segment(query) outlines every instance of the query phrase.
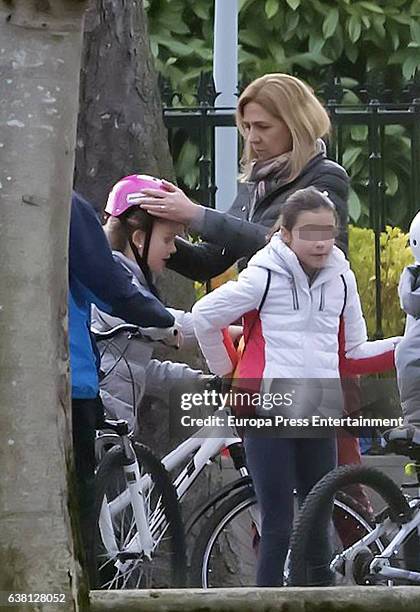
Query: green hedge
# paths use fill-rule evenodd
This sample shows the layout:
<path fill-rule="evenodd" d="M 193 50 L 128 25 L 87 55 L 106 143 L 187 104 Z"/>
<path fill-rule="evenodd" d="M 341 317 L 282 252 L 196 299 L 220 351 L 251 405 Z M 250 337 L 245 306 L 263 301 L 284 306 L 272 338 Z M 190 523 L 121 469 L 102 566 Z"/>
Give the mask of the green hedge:
<path fill-rule="evenodd" d="M 382 308 L 383 332 L 385 337 L 404 334 L 405 313 L 401 310 L 397 291 L 400 277 L 405 266 L 413 263 L 413 256 L 408 243 L 408 236 L 397 227 L 387 226 L 380 239 L 381 258 Z M 374 252 L 374 232 L 368 229 L 349 226 L 349 255 L 351 266 L 356 276 L 364 314 L 368 328 L 369 336 L 373 337 L 376 330 L 375 265 Z"/>

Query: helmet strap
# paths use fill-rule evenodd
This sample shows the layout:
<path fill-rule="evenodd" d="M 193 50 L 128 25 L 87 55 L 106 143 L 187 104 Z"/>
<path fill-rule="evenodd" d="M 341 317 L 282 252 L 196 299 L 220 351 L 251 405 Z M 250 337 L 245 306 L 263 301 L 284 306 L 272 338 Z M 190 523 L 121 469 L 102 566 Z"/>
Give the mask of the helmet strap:
<path fill-rule="evenodd" d="M 144 276 L 150 290 L 156 298 L 160 299 L 158 291 L 154 283 L 152 273 L 148 264 L 148 257 L 152 233 L 153 231 L 153 218 L 151 217 L 145 232 L 145 237 L 142 256 L 133 241 L 131 235 L 128 225 L 125 220 L 121 219 L 126 230 L 128 237 L 129 244 L 136 262 L 143 273 Z"/>

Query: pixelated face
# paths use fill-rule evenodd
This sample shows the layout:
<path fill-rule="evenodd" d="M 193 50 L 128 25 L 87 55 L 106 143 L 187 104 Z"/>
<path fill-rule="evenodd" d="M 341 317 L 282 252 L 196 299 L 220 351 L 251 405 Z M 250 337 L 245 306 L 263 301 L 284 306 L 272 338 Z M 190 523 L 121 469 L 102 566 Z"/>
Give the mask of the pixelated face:
<path fill-rule="evenodd" d="M 420 211 L 414 218 L 411 224 L 410 229 L 409 236 L 410 246 L 416 262 L 420 264 Z"/>
<path fill-rule="evenodd" d="M 281 233 L 284 241 L 294 252 L 297 256 L 302 266 L 306 271 L 311 272 L 323 268 L 333 248 L 335 239 L 338 233 L 335 217 L 333 211 L 321 207 L 319 210 L 311 211 L 306 211 L 299 213 L 294 226 L 290 231 L 283 227 L 281 229 Z"/>

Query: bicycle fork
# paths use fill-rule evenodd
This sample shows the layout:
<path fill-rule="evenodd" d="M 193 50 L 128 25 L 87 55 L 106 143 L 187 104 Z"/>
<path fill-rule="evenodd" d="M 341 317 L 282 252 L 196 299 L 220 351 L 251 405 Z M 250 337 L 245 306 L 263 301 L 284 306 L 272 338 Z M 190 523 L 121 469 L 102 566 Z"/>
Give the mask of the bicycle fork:
<path fill-rule="evenodd" d="M 141 480 L 140 471 L 136 455 L 130 442 L 126 436 L 122 436 L 122 445 L 124 456 L 124 463 L 123 467 L 134 516 L 135 523 L 137 528 L 137 534 L 135 539 L 139 543 L 141 552 L 150 560 L 152 551 L 154 546 L 154 542 L 150 530 L 145 509 L 145 500 L 140 481 Z M 134 548 L 132 540 L 128 548 Z"/>

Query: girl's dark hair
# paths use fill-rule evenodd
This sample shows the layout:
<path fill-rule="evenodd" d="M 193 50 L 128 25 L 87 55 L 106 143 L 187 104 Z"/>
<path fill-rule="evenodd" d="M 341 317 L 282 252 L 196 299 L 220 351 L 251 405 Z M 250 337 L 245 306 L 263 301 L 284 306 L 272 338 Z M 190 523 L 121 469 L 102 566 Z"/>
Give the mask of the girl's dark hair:
<path fill-rule="evenodd" d="M 142 271 L 152 293 L 159 298 L 159 294 L 157 289 L 154 284 L 152 274 L 148 264 L 148 255 L 152 231 L 153 229 L 154 217 L 139 207 L 136 206 L 129 209 L 124 213 L 118 217 L 108 216 L 104 229 L 111 249 L 123 253 L 130 247 L 137 263 Z M 137 230 L 141 230 L 146 233 L 143 248 L 143 254 L 140 255 L 132 240 L 133 233 Z"/>
<path fill-rule="evenodd" d="M 282 226 L 290 232 L 296 223 L 298 217 L 301 212 L 319 210 L 321 207 L 334 213 L 335 221 L 338 225 L 338 216 L 336 208 L 326 192 L 321 192 L 313 186 L 298 190 L 288 197 L 281 210 L 281 213 L 272 230 L 269 235 L 270 239 Z"/>
<path fill-rule="evenodd" d="M 112 250 L 124 252 L 129 245 L 129 239 L 137 229 L 147 232 L 150 230 L 153 220 L 150 214 L 138 207 L 132 207 L 119 217 L 115 217 L 108 215 L 106 216 L 104 229 L 109 243 Z"/>

